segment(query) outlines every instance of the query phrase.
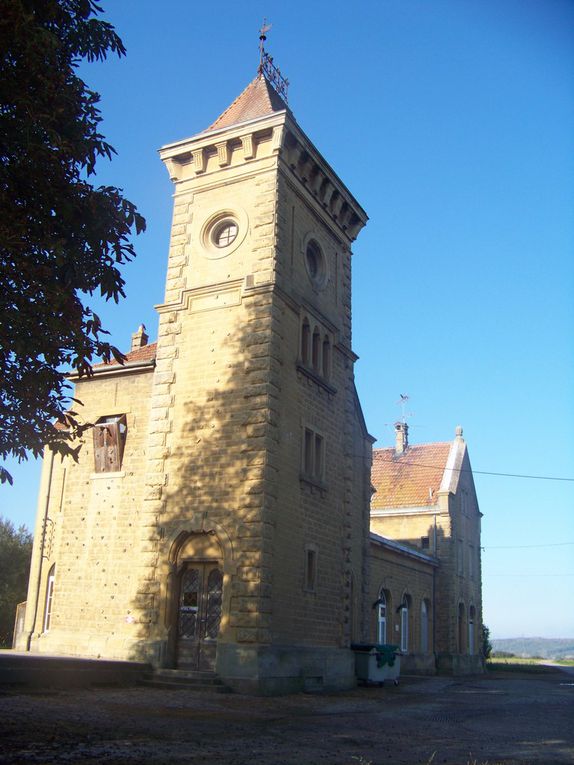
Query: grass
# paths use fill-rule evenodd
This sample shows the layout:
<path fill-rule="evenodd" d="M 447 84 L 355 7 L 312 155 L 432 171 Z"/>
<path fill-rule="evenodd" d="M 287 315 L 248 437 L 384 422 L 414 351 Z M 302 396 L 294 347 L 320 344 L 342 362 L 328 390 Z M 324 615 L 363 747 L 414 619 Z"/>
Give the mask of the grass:
<path fill-rule="evenodd" d="M 490 658 L 486 663 L 487 670 L 492 671 L 514 671 L 519 672 L 542 673 L 552 671 L 551 668 L 543 664 L 543 660 L 531 658 L 514 657 L 508 658 Z"/>

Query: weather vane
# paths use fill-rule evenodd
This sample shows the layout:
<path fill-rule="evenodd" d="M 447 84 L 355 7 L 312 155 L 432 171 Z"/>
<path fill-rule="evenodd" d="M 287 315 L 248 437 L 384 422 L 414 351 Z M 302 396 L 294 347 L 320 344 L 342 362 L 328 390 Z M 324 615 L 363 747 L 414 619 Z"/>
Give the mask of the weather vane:
<path fill-rule="evenodd" d="M 287 92 L 289 83 L 287 79 L 283 77 L 278 67 L 276 67 L 271 56 L 265 51 L 264 44 L 267 38 L 266 33 L 271 30 L 272 24 L 267 24 L 267 20 L 264 18 L 262 27 L 259 31 L 259 45 L 260 61 L 258 71 L 260 75 L 264 75 L 276 91 L 283 99 L 287 104 L 288 98 Z"/>

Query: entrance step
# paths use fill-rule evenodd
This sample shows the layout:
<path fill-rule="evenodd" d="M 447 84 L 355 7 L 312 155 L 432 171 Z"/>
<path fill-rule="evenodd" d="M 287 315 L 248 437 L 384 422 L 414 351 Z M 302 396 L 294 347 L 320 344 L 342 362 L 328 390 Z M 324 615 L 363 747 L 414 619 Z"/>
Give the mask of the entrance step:
<path fill-rule="evenodd" d="M 157 669 L 152 672 L 145 675 L 142 680 L 141 684 L 151 687 L 171 689 L 183 689 L 204 692 L 208 691 L 222 693 L 231 693 L 232 689 L 225 685 L 219 677 L 214 672 L 193 670 L 177 669 Z"/>

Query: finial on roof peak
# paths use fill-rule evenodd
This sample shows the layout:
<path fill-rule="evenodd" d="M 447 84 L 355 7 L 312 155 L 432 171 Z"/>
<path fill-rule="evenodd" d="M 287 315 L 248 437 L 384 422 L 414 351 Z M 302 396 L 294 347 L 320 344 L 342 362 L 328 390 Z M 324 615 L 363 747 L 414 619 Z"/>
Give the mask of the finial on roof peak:
<path fill-rule="evenodd" d="M 455 430 L 455 436 L 458 438 L 462 438 L 463 436 L 463 430 L 462 426 L 458 425 Z"/>
<path fill-rule="evenodd" d="M 283 100 L 287 103 L 288 99 L 287 93 L 289 83 L 287 79 L 283 77 L 278 67 L 274 64 L 273 59 L 265 50 L 264 45 L 267 38 L 266 33 L 271 29 L 272 25 L 267 23 L 267 20 L 264 18 L 262 26 L 259 32 L 259 44 L 260 60 L 258 70 L 258 74 L 266 79 Z"/>

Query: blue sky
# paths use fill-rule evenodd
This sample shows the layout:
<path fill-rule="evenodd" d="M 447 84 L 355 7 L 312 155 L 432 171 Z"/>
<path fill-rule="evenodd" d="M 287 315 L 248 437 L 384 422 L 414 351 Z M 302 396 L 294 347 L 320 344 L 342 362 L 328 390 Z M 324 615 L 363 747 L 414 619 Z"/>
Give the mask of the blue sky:
<path fill-rule="evenodd" d="M 124 0 L 120 3 L 102 2 L 128 49 L 128 58 L 83 66 L 84 79 L 102 95 L 103 132 L 119 153 L 112 163 L 101 163 L 97 182 L 119 185 L 147 218 L 149 231 L 137 240 L 138 259 L 125 269 L 128 299 L 120 306 L 106 306 L 100 311 L 117 345 L 127 349 L 131 332 L 143 321 L 153 337 L 158 323 L 152 306 L 162 300 L 171 215 L 171 184 L 156 152 L 161 145 L 205 129 L 254 77 L 258 61 L 258 30 L 264 15 L 273 23 L 267 47 L 290 82 L 289 103 L 299 123 L 369 213 L 370 221 L 354 246 L 354 350 L 361 356 L 356 368 L 357 384 L 369 429 L 381 446 L 392 444 L 400 392 L 410 394 L 411 443 L 450 440 L 461 423 L 475 471 L 574 478 L 574 37 L 574 4 L 568 0 L 384 0 L 356 3 L 350 16 L 348 2 L 220 1 L 217 6 L 180 1 Z M 483 517 L 483 615 L 494 636 L 574 637 L 574 482 L 481 475 L 474 476 Z M 12 467 L 16 486 L 0 488 L 0 514 L 33 528 L 40 466 L 31 463 Z"/>

